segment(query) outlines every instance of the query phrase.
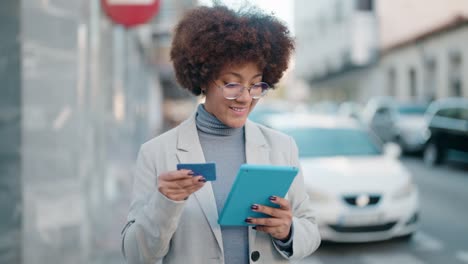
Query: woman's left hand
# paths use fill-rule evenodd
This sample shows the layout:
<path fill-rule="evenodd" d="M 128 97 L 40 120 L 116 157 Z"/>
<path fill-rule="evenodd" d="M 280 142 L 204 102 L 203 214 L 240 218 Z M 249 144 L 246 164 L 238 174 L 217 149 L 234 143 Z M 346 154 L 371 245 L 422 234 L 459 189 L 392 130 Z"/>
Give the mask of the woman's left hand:
<path fill-rule="evenodd" d="M 250 217 L 246 219 L 246 222 L 250 224 L 256 225 L 256 230 L 264 232 L 269 233 L 273 238 L 281 240 L 285 240 L 289 239 L 293 216 L 289 202 L 289 201 L 283 198 L 275 196 L 271 196 L 270 199 L 271 202 L 279 205 L 281 208 L 277 208 L 261 205 L 255 204 L 251 206 L 251 209 L 256 212 L 258 212 L 272 216 L 268 218 L 252 218 Z"/>

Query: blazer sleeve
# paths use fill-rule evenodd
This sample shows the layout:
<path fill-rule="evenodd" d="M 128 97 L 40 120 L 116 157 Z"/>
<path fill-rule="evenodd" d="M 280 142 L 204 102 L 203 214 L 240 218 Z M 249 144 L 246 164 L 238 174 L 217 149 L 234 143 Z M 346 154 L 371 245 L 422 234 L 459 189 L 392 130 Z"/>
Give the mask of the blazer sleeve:
<path fill-rule="evenodd" d="M 321 240 L 314 212 L 308 195 L 305 189 L 304 180 L 298 157 L 298 149 L 294 140 L 290 136 L 290 152 L 291 154 L 290 159 L 291 165 L 300 168 L 299 172 L 294 181 L 288 193 L 288 198 L 291 204 L 293 212 L 293 221 L 292 225 L 294 226 L 293 245 L 292 255 L 288 256 L 281 254 L 285 257 L 294 261 L 304 258 L 311 254 L 319 247 Z"/>
<path fill-rule="evenodd" d="M 169 199 L 160 193 L 157 189 L 157 178 L 158 172 L 154 162 L 155 158 L 155 154 L 147 143 L 141 147 L 138 155 L 134 177 L 132 200 L 126 226 L 122 232 L 122 252 L 127 262 L 131 264 L 142 263 L 158 263 L 168 252 L 171 239 L 177 228 L 178 223 L 184 207 L 185 201 L 178 202 Z"/>

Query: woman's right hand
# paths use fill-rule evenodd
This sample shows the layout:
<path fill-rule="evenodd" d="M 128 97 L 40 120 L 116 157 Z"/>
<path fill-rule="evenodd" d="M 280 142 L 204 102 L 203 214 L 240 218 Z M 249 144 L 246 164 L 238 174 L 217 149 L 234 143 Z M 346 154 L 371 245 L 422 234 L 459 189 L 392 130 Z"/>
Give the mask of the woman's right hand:
<path fill-rule="evenodd" d="M 189 170 L 178 170 L 162 173 L 158 178 L 158 191 L 168 198 L 175 201 L 181 201 L 188 198 L 188 196 L 195 192 L 203 187 L 206 180 L 203 176 L 193 176 L 193 172 Z"/>

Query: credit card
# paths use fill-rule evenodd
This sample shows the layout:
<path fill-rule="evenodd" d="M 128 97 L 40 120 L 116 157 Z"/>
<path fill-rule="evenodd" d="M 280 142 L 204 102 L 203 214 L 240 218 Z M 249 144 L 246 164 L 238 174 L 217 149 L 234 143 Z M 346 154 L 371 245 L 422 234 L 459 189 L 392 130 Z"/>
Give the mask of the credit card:
<path fill-rule="evenodd" d="M 200 175 L 204 177 L 207 181 L 215 181 L 216 179 L 216 168 L 215 163 L 179 163 L 181 164 L 177 164 L 177 170 L 185 169 L 190 170 L 194 172 L 194 176 L 198 176 Z"/>

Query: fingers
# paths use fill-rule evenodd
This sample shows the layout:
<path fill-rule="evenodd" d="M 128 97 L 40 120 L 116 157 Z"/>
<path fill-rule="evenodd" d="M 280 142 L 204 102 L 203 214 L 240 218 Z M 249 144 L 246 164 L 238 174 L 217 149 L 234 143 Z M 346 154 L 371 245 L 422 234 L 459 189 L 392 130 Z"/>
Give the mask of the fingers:
<path fill-rule="evenodd" d="M 250 218 L 250 217 L 246 219 L 246 222 L 255 225 L 255 230 L 263 232 L 268 233 L 274 238 L 283 240 L 289 236 L 290 230 L 292 223 L 290 220 L 283 218 Z"/>
<path fill-rule="evenodd" d="M 288 210 L 290 210 L 290 205 L 289 201 L 283 198 L 276 196 L 270 196 L 269 199 L 271 202 L 279 205 L 281 209 Z"/>
<path fill-rule="evenodd" d="M 277 217 L 273 216 L 273 217 L 258 218 L 248 217 L 246 220 L 246 222 L 251 224 L 264 226 L 271 227 L 278 226 L 286 224 L 286 225 L 290 225 L 292 221 L 292 213 L 288 211 L 284 211 L 286 212 L 278 213 L 274 213 L 277 215 L 281 215 L 281 217 Z M 278 209 L 276 210 L 280 210 L 282 209 Z"/>
<path fill-rule="evenodd" d="M 189 196 L 200 189 L 204 186 L 204 182 L 198 182 L 193 185 L 185 188 L 173 188 L 169 187 L 164 183 L 160 183 L 158 187 L 159 192 L 161 193 L 171 200 L 180 201 L 187 198 Z"/>
<path fill-rule="evenodd" d="M 204 180 L 203 176 L 199 176 L 193 177 L 191 175 L 191 177 L 187 179 L 183 179 L 176 181 L 165 181 L 164 184 L 167 188 L 174 189 L 180 189 L 191 188 L 191 187 L 196 185 L 201 182 L 204 182 Z M 161 183 L 163 182 L 161 181 L 160 181 Z"/>
<path fill-rule="evenodd" d="M 290 235 L 291 226 L 289 225 L 283 225 L 281 226 L 270 227 L 264 226 L 256 226 L 255 228 L 257 231 L 264 232 L 269 234 L 274 238 L 281 240 L 283 240 L 287 239 Z"/>
<path fill-rule="evenodd" d="M 158 188 L 160 192 L 170 199 L 176 201 L 180 201 L 185 199 L 193 193 L 202 188 L 204 184 L 203 182 L 199 182 L 198 184 L 190 188 L 182 189 L 169 189 L 162 187 Z"/>
<path fill-rule="evenodd" d="M 193 176 L 193 172 L 189 170 L 180 170 L 176 171 L 172 171 L 160 174 L 158 178 L 158 183 L 162 182 L 173 188 L 184 188 L 189 187 L 195 184 L 200 181 L 204 180 L 203 176 Z"/>
<path fill-rule="evenodd" d="M 160 175 L 159 175 L 158 179 L 164 181 L 177 181 L 181 180 L 188 179 L 192 178 L 193 172 L 192 172 L 189 170 L 178 170 L 176 171 L 172 171 L 164 173 L 163 173 Z"/>
<path fill-rule="evenodd" d="M 250 224 L 255 225 L 256 230 L 259 231 L 269 233 L 273 237 L 277 239 L 286 239 L 289 235 L 293 216 L 290 205 L 288 200 L 280 197 L 273 196 L 269 198 L 271 202 L 279 205 L 281 208 L 276 208 L 268 206 L 255 204 L 251 206 L 252 211 L 262 213 L 272 217 L 259 218 L 255 218 L 249 217 L 245 221 Z"/>
<path fill-rule="evenodd" d="M 278 218 L 252 218 L 250 217 L 246 219 L 246 221 L 247 223 L 259 226 L 272 227 L 276 227 L 281 225 L 285 223 L 286 222 L 282 219 Z"/>
<path fill-rule="evenodd" d="M 280 197 L 272 196 L 269 198 L 272 203 L 278 204 L 281 208 L 275 208 L 273 207 L 256 204 L 252 205 L 251 209 L 256 212 L 258 212 L 278 218 L 285 218 L 292 219 L 292 214 L 290 205 L 288 200 L 285 199 Z"/>
<path fill-rule="evenodd" d="M 158 178 L 158 190 L 164 195 L 170 199 L 180 201 L 187 198 L 189 195 L 203 187 L 206 180 L 201 176 L 191 176 L 194 174 L 189 170 L 181 170 L 177 171 L 172 171 L 161 174 Z"/>

